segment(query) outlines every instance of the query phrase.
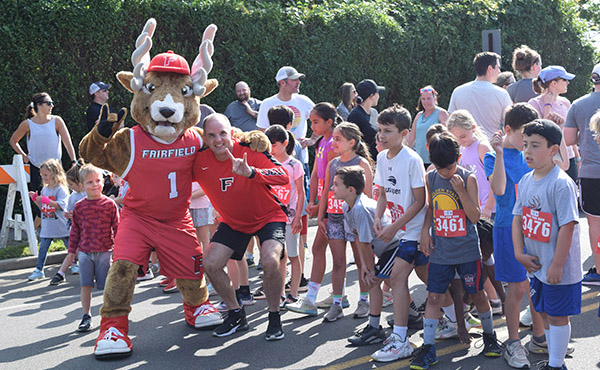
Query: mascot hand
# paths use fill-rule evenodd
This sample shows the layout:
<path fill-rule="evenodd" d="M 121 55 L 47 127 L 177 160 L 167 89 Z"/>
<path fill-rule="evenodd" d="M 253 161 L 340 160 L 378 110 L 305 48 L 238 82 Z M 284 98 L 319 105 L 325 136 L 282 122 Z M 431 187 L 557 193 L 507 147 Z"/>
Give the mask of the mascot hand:
<path fill-rule="evenodd" d="M 122 128 L 123 122 L 126 116 L 127 110 L 126 108 L 121 108 L 118 114 L 113 113 L 109 113 L 108 105 L 106 104 L 101 107 L 101 112 L 98 124 L 98 131 L 103 137 L 108 138 L 112 136 L 118 129 Z"/>
<path fill-rule="evenodd" d="M 262 131 L 254 130 L 256 131 L 245 132 L 237 134 L 238 138 L 242 141 L 250 144 L 250 147 L 253 151 L 260 152 L 270 151 L 271 147 L 270 142 L 266 135 Z"/>

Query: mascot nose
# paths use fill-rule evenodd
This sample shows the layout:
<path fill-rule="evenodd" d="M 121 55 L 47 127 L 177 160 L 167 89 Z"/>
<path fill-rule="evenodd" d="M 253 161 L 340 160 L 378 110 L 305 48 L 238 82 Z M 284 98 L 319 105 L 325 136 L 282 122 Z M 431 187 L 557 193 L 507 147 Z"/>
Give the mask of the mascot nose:
<path fill-rule="evenodd" d="M 167 118 L 171 117 L 175 112 L 176 111 L 170 108 L 164 107 L 159 109 L 160 114 L 164 117 Z"/>

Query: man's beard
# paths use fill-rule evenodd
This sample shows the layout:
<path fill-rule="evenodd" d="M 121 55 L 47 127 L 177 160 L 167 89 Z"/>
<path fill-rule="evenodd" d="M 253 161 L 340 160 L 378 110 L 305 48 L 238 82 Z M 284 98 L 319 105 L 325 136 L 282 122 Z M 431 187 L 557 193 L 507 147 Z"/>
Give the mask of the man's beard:
<path fill-rule="evenodd" d="M 240 97 L 240 96 L 237 97 L 238 101 L 244 103 L 242 102 L 247 102 L 249 100 L 249 96 L 248 95 L 244 95 Z"/>

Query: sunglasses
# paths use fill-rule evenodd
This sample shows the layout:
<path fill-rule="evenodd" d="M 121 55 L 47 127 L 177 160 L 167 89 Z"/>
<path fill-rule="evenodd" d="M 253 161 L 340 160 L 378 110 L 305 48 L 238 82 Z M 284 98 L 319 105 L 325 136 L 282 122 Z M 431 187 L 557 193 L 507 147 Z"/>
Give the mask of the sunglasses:
<path fill-rule="evenodd" d="M 54 103 L 51 101 L 44 101 L 40 104 L 46 104 L 48 106 L 54 106 Z"/>
<path fill-rule="evenodd" d="M 431 92 L 432 94 L 436 94 L 436 91 L 432 88 L 421 88 L 420 91 L 421 94 L 427 92 Z"/>

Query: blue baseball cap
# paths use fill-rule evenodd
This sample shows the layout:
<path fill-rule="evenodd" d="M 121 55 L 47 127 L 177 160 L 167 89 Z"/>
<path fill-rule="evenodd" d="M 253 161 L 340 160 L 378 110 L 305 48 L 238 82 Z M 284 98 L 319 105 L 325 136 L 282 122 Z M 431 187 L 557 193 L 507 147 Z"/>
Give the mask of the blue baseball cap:
<path fill-rule="evenodd" d="M 564 67 L 560 66 L 552 65 L 553 66 L 548 66 L 542 69 L 537 77 L 544 83 L 553 80 L 557 78 L 562 78 L 566 80 L 572 80 L 575 76 L 575 75 L 567 72 Z"/>

